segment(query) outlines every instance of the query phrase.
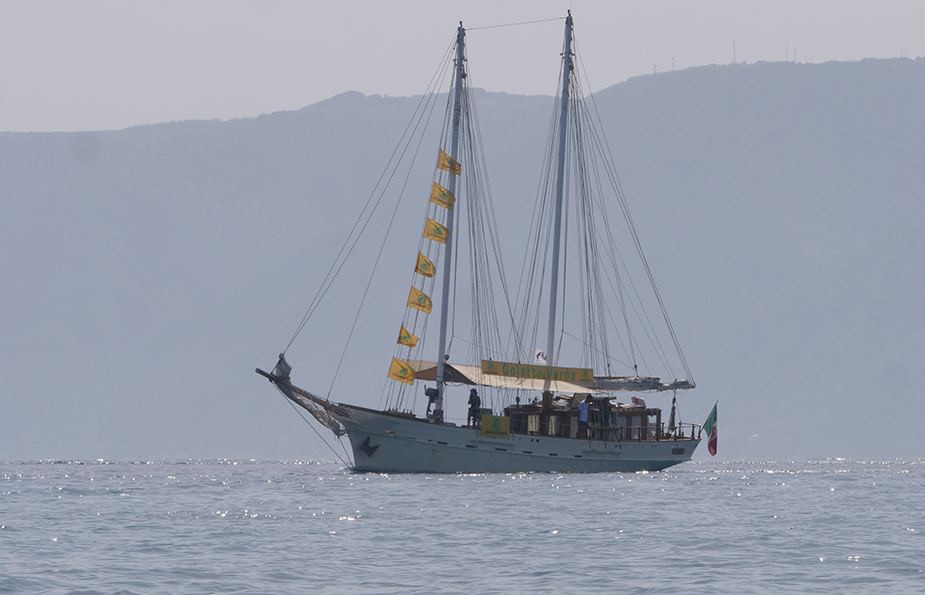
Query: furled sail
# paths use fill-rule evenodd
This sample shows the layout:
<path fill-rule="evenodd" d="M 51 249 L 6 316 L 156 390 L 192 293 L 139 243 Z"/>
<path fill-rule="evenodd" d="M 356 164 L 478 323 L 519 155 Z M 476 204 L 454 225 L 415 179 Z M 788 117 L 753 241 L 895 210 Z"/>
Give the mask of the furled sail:
<path fill-rule="evenodd" d="M 625 391 L 663 391 L 689 389 L 694 388 L 694 383 L 688 380 L 675 380 L 669 383 L 664 383 L 657 377 L 650 377 L 631 376 L 627 377 L 595 377 L 594 382 L 585 385 L 593 390 L 608 391 L 620 390 Z"/>

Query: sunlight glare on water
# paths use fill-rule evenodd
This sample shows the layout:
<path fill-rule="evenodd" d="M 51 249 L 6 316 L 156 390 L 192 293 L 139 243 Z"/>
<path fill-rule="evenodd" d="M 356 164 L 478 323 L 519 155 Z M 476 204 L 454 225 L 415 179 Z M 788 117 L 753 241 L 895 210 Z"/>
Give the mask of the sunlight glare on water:
<path fill-rule="evenodd" d="M 832 461 L 688 463 L 663 472 L 631 474 L 483 474 L 445 475 L 355 474 L 341 466 L 322 462 L 189 461 L 185 462 L 37 462 L 0 464 L 0 593 L 106 594 L 205 593 L 552 593 L 609 591 L 659 593 L 902 593 L 921 592 L 925 583 L 923 461 Z"/>

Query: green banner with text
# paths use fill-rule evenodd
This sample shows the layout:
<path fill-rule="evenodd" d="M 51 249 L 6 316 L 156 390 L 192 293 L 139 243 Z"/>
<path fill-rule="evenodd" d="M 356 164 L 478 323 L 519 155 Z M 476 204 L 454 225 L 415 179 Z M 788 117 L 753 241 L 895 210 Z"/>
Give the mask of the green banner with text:
<path fill-rule="evenodd" d="M 519 378 L 573 382 L 593 382 L 594 378 L 592 369 L 559 367 L 500 362 L 482 359 L 481 364 L 483 374 L 496 375 Z"/>

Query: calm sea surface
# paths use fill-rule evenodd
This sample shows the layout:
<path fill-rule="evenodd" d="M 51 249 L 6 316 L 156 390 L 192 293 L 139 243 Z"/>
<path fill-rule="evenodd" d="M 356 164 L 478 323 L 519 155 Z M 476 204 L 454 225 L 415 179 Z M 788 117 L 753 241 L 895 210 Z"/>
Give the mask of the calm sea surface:
<path fill-rule="evenodd" d="M 417 475 L 355 474 L 336 464 L 312 462 L 56 462 L 0 463 L 0 593 L 104 594 L 470 593 L 925 593 L 925 461 L 824 460 L 787 462 L 692 462 L 661 473 L 565 475 L 561 474 Z"/>

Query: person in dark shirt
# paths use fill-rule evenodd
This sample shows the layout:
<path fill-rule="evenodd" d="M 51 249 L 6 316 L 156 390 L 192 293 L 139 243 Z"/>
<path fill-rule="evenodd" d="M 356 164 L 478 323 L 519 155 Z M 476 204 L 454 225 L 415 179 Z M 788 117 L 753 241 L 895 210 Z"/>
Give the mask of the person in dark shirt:
<path fill-rule="evenodd" d="M 468 412 L 467 425 L 474 427 L 480 427 L 481 415 L 480 416 L 481 403 L 480 398 L 475 388 L 470 389 L 470 396 L 468 402 L 469 408 Z"/>

